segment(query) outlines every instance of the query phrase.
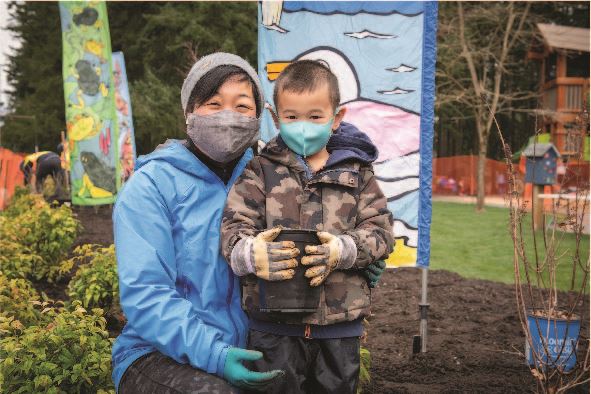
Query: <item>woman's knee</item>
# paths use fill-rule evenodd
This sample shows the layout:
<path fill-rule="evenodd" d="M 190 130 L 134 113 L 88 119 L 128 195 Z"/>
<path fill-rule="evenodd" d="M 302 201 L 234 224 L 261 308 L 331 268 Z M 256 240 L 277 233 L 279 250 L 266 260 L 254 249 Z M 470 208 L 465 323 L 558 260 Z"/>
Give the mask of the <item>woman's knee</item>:
<path fill-rule="evenodd" d="M 154 352 L 140 358 L 130 365 L 123 376 L 119 388 L 119 394 L 175 394 L 184 393 L 199 394 L 203 393 L 220 394 L 236 394 L 241 392 L 220 378 L 198 369 L 194 368 L 187 364 L 181 364 L 159 352 Z"/>

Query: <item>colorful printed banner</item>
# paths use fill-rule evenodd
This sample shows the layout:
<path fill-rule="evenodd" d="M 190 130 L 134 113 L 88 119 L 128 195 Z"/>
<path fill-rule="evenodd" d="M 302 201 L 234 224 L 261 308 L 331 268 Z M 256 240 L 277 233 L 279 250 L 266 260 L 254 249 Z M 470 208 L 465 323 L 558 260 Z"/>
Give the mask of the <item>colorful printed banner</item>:
<path fill-rule="evenodd" d="M 115 110 L 115 94 L 111 66 L 111 47 L 106 6 L 104 2 L 60 2 L 60 11 L 63 45 L 63 72 L 66 113 L 67 137 L 70 149 L 72 202 L 77 205 L 97 205 L 113 203 L 120 185 L 117 122 Z"/>
<path fill-rule="evenodd" d="M 124 183 L 132 174 L 135 166 L 136 154 L 135 139 L 132 115 L 132 110 L 130 96 L 127 79 L 124 56 L 122 52 L 113 52 L 112 57 L 112 63 L 115 87 L 115 100 L 119 135 L 118 144 L 121 173 L 121 182 Z"/>
<path fill-rule="evenodd" d="M 273 83 L 280 71 L 293 61 L 303 59 L 312 59 L 324 62 L 337 75 L 341 97 L 341 104 L 347 108 L 345 119 L 369 135 L 380 151 L 379 161 L 373 165 L 395 220 L 396 247 L 388 262 L 390 266 L 429 266 L 430 247 L 432 150 L 436 46 L 437 8 L 436 2 L 263 1 L 259 4 L 258 57 L 258 68 L 265 96 L 272 105 Z M 277 133 L 269 113 L 265 113 L 262 128 L 263 139 L 268 140 Z"/>

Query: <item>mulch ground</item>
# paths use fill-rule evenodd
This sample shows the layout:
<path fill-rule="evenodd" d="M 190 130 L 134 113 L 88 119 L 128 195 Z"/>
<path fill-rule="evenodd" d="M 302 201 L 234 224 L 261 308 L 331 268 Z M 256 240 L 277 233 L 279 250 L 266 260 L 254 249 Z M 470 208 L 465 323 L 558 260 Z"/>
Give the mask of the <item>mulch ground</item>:
<path fill-rule="evenodd" d="M 466 279 L 454 273 L 443 271 L 429 271 L 428 299 L 430 304 L 428 330 L 427 353 L 412 354 L 412 337 L 419 333 L 419 307 L 421 274 L 419 269 L 406 268 L 386 271 L 373 294 L 372 315 L 369 319 L 368 336 L 365 346 L 370 350 L 372 358 L 371 383 L 365 392 L 372 393 L 520 393 L 535 392 L 536 385 L 522 355 L 525 341 L 517 315 L 513 286 L 489 281 Z M 75 212 L 84 227 L 75 245 L 94 243 L 107 245 L 113 242 L 111 206 L 95 207 L 76 207 Z M 589 323 L 585 320 L 581 331 L 588 340 Z M 588 393 L 590 389 L 586 386 L 571 392 L 575 393 Z"/>
<path fill-rule="evenodd" d="M 109 245 L 113 243 L 112 207 L 108 204 L 103 206 L 73 206 L 74 212 L 82 225 L 82 230 L 74 246 L 86 244 L 94 244 Z"/>
<path fill-rule="evenodd" d="M 370 326 L 366 345 L 372 354 L 371 376 L 373 380 L 368 392 L 373 393 L 517 393 L 534 392 L 537 386 L 523 358 L 525 341 L 517 313 L 513 286 L 489 281 L 466 279 L 454 273 L 438 270 L 429 272 L 428 298 L 430 305 L 428 325 L 427 353 L 412 354 L 412 337 L 419 333 L 419 319 L 418 306 L 420 299 L 421 271 L 416 269 L 407 268 L 386 271 L 373 296 L 373 315 L 369 318 Z M 589 326 L 588 321 L 584 323 L 581 331 L 588 340 Z M 570 392 L 589 393 L 588 386 Z"/>

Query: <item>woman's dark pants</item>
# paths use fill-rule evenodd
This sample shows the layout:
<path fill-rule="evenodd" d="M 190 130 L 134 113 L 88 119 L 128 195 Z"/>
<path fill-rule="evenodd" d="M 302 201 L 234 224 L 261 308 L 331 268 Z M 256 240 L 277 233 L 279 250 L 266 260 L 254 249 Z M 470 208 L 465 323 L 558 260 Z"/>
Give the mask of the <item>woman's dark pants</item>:
<path fill-rule="evenodd" d="M 159 352 L 154 352 L 141 357 L 129 366 L 123 376 L 119 386 L 119 394 L 199 394 L 203 393 L 220 394 L 238 394 L 242 392 L 215 375 L 194 368 L 187 364 L 181 364 Z"/>

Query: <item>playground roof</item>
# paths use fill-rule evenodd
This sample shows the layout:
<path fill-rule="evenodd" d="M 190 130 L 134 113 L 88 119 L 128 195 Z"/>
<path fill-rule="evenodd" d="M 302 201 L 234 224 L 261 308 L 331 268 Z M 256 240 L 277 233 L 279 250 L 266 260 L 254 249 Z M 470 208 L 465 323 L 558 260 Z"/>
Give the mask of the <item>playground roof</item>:
<path fill-rule="evenodd" d="M 590 52 L 590 29 L 551 24 L 538 23 L 537 26 L 543 37 L 545 44 L 552 49 L 563 49 Z"/>

